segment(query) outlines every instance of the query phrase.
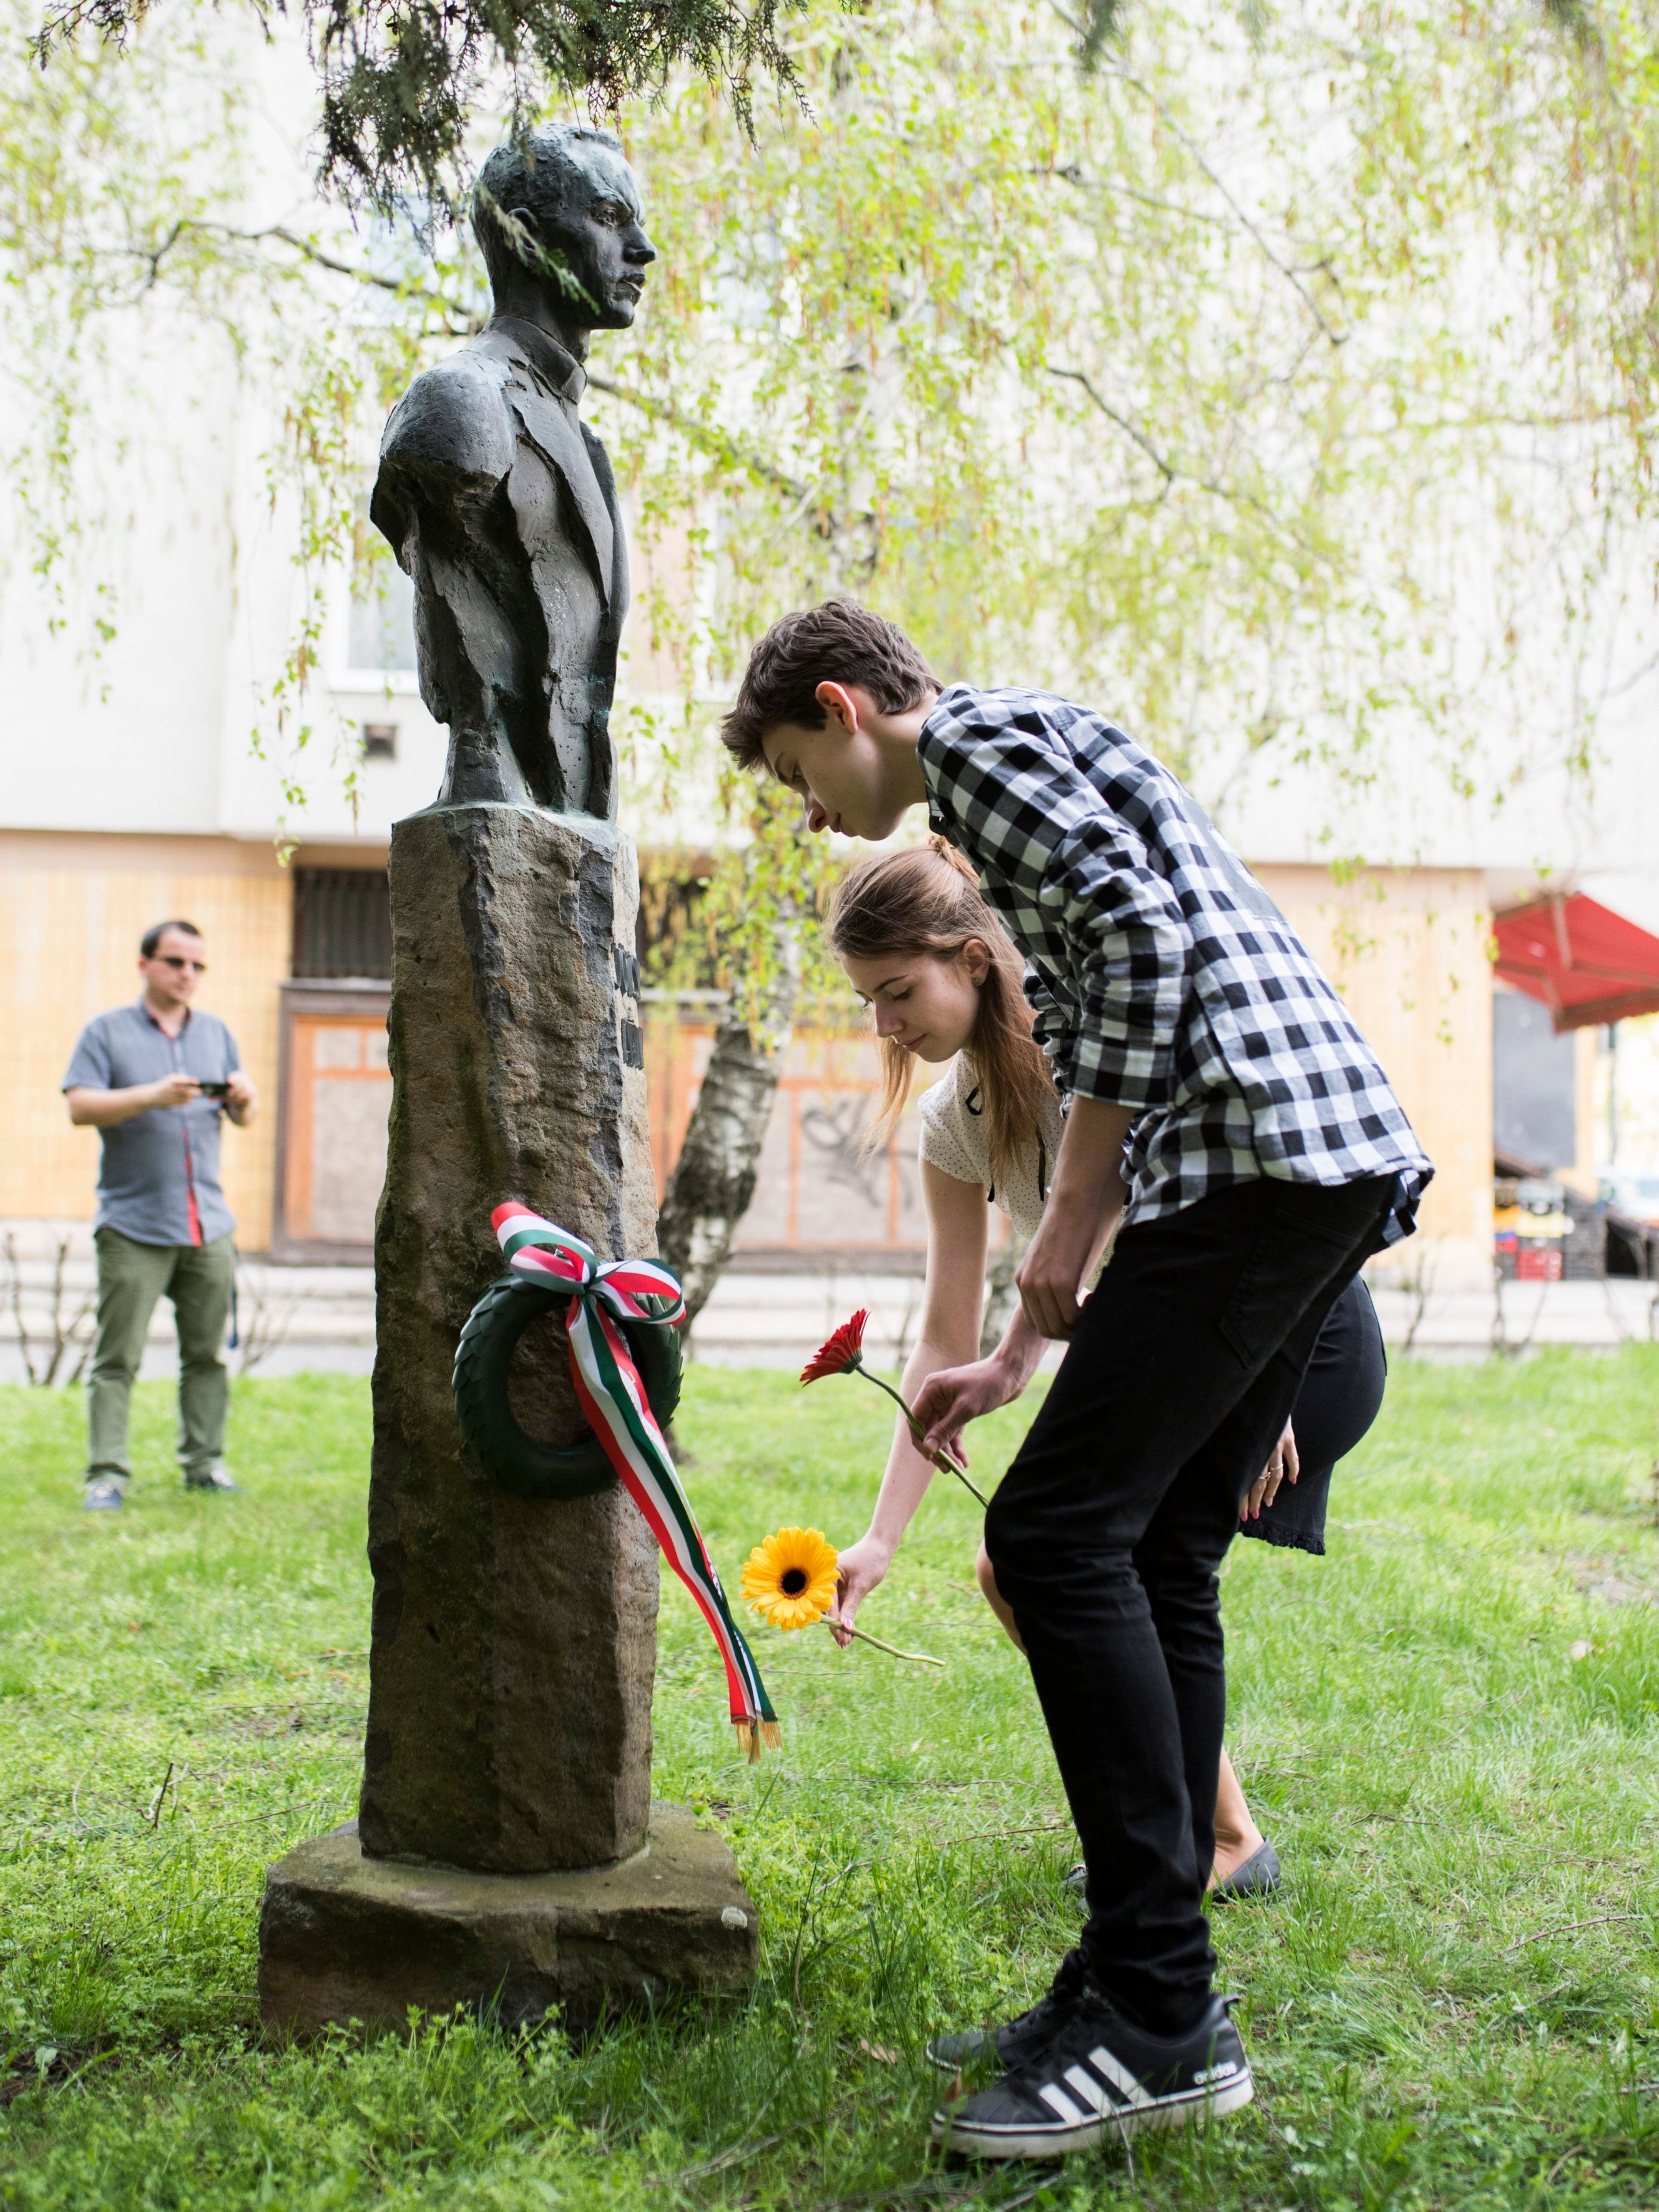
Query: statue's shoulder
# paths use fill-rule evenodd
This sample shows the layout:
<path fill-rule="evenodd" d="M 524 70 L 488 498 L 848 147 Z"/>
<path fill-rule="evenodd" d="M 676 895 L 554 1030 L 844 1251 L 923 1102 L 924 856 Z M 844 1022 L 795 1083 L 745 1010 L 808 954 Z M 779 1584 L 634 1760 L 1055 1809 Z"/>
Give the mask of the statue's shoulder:
<path fill-rule="evenodd" d="M 433 465 L 469 475 L 504 476 L 514 465 L 515 429 L 502 392 L 510 368 L 510 354 L 487 331 L 418 375 L 392 412 L 380 445 L 381 470 Z"/>

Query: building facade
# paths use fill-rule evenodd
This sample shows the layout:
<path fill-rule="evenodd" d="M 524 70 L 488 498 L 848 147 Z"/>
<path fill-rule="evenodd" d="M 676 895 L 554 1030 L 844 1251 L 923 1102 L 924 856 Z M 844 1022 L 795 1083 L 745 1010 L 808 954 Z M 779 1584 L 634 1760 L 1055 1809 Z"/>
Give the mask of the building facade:
<path fill-rule="evenodd" d="M 112 552 L 120 613 L 112 641 L 90 657 L 15 567 L 0 605 L 0 664 L 9 716 L 0 757 L 0 909 L 9 954 L 0 984 L 15 1073 L 0 1097 L 0 1220 L 84 1222 L 92 1212 L 98 1138 L 70 1127 L 58 1089 L 75 1036 L 88 1018 L 134 994 L 137 939 L 152 921 L 183 915 L 205 933 L 210 964 L 199 999 L 234 1030 L 266 1108 L 254 1128 L 226 1139 L 227 1189 L 245 1249 L 295 1256 L 368 1256 L 387 1106 L 386 859 L 392 823 L 431 801 L 446 744 L 417 696 L 408 581 L 384 562 L 337 586 L 307 696 L 283 700 L 281 672 L 303 607 L 295 515 L 268 491 L 258 412 L 224 366 L 206 365 L 189 402 L 210 428 L 179 447 L 180 480 L 134 512 Z M 1442 1282 L 1484 1280 L 1491 1264 L 1494 1022 L 1489 916 L 1540 880 L 1574 882 L 1659 929 L 1659 678 L 1624 686 L 1591 796 L 1544 778 L 1498 813 L 1415 771 L 1377 779 L 1339 846 L 1361 860 L 1332 868 L 1332 813 L 1310 772 L 1248 775 L 1200 794 L 1324 963 L 1375 1046 L 1437 1167 L 1417 1240 L 1392 1258 L 1402 1268 L 1432 1263 Z M 796 1038 L 743 1245 L 756 1264 L 805 1264 L 838 1250 L 916 1264 L 922 1237 L 908 1128 L 890 1158 L 866 1159 L 858 1142 L 875 1081 L 868 1042 L 829 1031 Z M 1659 1055 L 1644 1033 L 1627 1041 L 1614 1114 L 1593 1033 L 1573 1040 L 1571 1156 L 1550 1162 L 1591 1190 L 1615 1122 L 1631 1151 L 1659 1139 Z M 670 1169 L 712 1031 L 707 1006 L 655 1008 L 650 1048 L 659 1173 Z M 678 708 L 636 623 L 622 674 L 624 699 Z M 660 797 L 644 776 L 623 810 L 646 845 L 661 831 Z"/>

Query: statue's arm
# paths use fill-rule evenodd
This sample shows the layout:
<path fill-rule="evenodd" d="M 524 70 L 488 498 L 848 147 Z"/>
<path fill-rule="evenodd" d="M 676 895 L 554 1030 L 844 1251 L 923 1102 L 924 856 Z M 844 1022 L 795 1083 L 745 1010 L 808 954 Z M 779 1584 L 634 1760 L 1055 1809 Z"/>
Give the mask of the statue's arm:
<path fill-rule="evenodd" d="M 370 514 L 415 583 L 416 647 L 422 696 L 435 720 L 450 726 L 452 795 L 481 796 L 521 797 L 509 731 L 514 710 L 526 691 L 520 618 L 515 620 L 516 536 L 506 488 L 516 453 L 513 432 L 495 381 L 461 362 L 421 377 L 393 412 L 384 439 Z"/>
<path fill-rule="evenodd" d="M 580 425 L 598 483 L 612 521 L 612 565 L 608 584 L 606 620 L 596 649 L 592 690 L 593 714 L 589 804 L 595 814 L 614 819 L 617 809 L 615 744 L 609 726 L 614 702 L 622 629 L 629 604 L 630 590 L 625 524 L 608 453 L 602 441 L 586 423 Z"/>
<path fill-rule="evenodd" d="M 512 468 L 515 448 L 513 427 L 495 376 L 463 355 L 420 375 L 392 411 L 381 441 L 379 474 L 371 504 L 371 518 L 396 549 L 400 549 L 411 523 L 461 514 L 489 498 Z"/>
<path fill-rule="evenodd" d="M 613 527 L 612 574 L 608 580 L 608 617 L 605 649 L 608 656 L 606 704 L 613 691 L 621 633 L 629 603 L 630 592 L 625 523 L 609 456 L 602 441 L 586 422 L 581 427 L 600 491 L 609 510 Z"/>

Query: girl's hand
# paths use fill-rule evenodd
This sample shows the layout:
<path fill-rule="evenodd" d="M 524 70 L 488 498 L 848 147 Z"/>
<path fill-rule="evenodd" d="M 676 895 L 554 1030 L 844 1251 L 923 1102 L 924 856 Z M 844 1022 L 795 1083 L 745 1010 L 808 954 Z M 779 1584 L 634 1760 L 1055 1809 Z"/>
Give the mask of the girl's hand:
<path fill-rule="evenodd" d="M 996 1357 L 955 1368 L 939 1370 L 930 1376 L 918 1395 L 913 1408 L 924 1432 L 919 1447 L 925 1455 L 933 1457 L 942 1451 L 954 1451 L 964 1467 L 969 1462 L 960 1440 L 960 1431 L 969 1421 L 1018 1396 L 1024 1384 Z"/>
<path fill-rule="evenodd" d="M 893 1558 L 891 1547 L 868 1533 L 855 1544 L 841 1552 L 839 1558 L 836 1605 L 829 1618 L 837 1643 L 844 1649 L 851 1640 L 842 1627 L 850 1628 L 863 1599 L 882 1582 Z"/>
<path fill-rule="evenodd" d="M 1264 1506 L 1271 1505 L 1283 1480 L 1287 1478 L 1294 1485 L 1299 1477 L 1299 1460 L 1291 1421 L 1287 1420 L 1283 1434 L 1261 1474 L 1252 1484 L 1241 1509 L 1242 1521 L 1257 1517 Z"/>

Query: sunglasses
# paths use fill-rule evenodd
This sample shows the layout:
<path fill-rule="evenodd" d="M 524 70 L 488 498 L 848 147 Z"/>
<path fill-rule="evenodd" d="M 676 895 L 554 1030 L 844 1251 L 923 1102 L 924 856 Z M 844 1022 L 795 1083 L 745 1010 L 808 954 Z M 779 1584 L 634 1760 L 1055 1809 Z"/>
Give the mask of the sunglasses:
<path fill-rule="evenodd" d="M 192 969 L 200 974 L 207 973 L 207 965 L 205 962 L 191 959 L 182 956 L 155 956 L 159 963 L 176 970 Z"/>

